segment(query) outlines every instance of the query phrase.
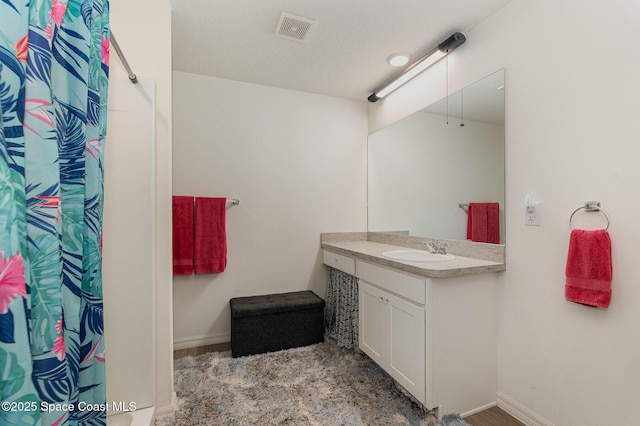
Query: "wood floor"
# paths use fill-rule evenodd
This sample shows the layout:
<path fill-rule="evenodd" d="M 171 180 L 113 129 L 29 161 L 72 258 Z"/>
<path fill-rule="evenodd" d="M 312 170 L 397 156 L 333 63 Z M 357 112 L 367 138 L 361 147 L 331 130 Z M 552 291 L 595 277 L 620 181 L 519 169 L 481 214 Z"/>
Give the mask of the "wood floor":
<path fill-rule="evenodd" d="M 497 407 L 493 407 L 463 419 L 473 426 L 525 426 L 524 424 L 511 416 L 504 411 Z"/>
<path fill-rule="evenodd" d="M 502 410 L 497 407 L 493 407 L 465 418 L 464 420 L 473 426 L 525 426 L 525 425 Z M 177 350 L 174 351 L 174 359 L 181 358 L 187 356 L 196 356 L 211 352 L 231 351 L 231 346 L 230 342 Z"/>

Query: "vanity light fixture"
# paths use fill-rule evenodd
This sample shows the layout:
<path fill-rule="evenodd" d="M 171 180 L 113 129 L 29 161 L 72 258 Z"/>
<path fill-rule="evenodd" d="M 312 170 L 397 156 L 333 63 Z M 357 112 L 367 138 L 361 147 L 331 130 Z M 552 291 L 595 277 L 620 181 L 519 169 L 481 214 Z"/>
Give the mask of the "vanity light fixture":
<path fill-rule="evenodd" d="M 461 32 L 456 32 L 449 37 L 421 58 L 399 75 L 372 93 L 367 99 L 371 102 L 376 102 L 395 90 L 437 62 L 466 41 L 466 37 Z"/>

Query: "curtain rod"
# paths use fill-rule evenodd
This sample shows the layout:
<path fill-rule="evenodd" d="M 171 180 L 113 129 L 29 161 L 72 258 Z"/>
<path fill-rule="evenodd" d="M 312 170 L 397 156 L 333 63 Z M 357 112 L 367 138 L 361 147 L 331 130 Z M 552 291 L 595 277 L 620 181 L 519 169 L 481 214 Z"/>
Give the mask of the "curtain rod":
<path fill-rule="evenodd" d="M 114 48 L 124 67 L 128 74 L 128 77 L 132 83 L 136 84 L 138 81 L 136 74 L 134 74 L 129 65 L 115 38 L 113 32 L 110 32 L 110 38 L 111 44 Z"/>

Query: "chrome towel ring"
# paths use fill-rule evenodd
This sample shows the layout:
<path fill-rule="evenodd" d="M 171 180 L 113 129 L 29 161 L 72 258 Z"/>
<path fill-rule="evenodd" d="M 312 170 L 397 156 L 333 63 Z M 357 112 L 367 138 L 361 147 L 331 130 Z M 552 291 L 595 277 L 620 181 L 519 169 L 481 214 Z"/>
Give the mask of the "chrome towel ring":
<path fill-rule="evenodd" d="M 606 211 L 600 207 L 600 201 L 587 201 L 584 205 L 574 210 L 570 216 L 569 223 L 572 230 L 574 229 L 572 225 L 572 220 L 574 216 L 578 211 L 583 209 L 587 212 L 600 212 L 604 214 L 606 218 L 607 222 L 605 229 L 606 232 L 609 228 L 610 222 L 610 218 Z"/>

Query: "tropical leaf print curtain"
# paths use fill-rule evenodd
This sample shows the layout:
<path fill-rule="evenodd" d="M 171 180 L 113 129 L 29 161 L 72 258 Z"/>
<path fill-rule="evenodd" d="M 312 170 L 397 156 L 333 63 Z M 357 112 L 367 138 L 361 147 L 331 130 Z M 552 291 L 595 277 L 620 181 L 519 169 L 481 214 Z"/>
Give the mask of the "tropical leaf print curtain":
<path fill-rule="evenodd" d="M 103 195 L 103 150 L 106 132 L 109 43 L 108 0 L 0 0 L 0 403 L 0 425 L 104 425 L 106 421 L 106 397 L 101 269 L 101 250 Z"/>

